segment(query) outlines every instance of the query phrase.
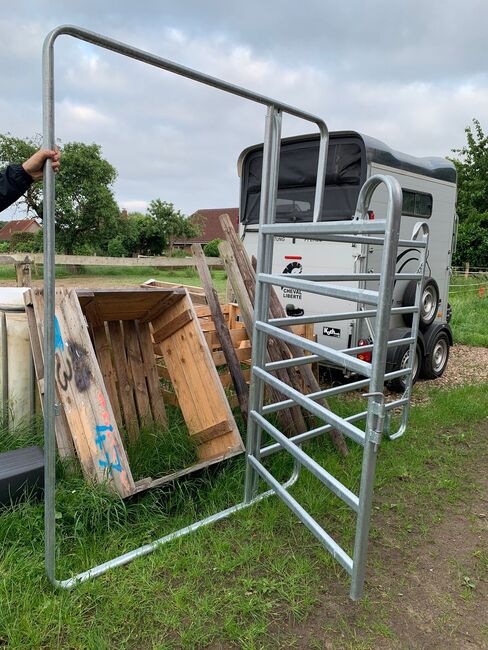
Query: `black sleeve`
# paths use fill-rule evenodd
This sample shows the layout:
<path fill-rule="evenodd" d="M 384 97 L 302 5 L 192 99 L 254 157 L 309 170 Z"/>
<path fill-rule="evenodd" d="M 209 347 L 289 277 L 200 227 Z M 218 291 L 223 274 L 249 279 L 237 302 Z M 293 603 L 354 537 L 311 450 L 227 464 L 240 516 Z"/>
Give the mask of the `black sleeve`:
<path fill-rule="evenodd" d="M 29 174 L 23 169 L 22 165 L 18 165 L 9 165 L 4 172 L 0 172 L 0 212 L 8 207 L 18 199 L 29 187 L 33 181 Z"/>

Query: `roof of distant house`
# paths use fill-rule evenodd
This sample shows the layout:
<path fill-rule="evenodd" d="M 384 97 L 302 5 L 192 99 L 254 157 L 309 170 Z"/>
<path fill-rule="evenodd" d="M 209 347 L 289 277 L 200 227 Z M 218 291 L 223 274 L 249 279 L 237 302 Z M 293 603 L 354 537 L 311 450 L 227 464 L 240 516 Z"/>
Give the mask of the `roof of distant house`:
<path fill-rule="evenodd" d="M 237 233 L 238 230 L 239 216 L 239 212 L 238 208 L 220 208 L 216 209 L 199 209 L 191 215 L 190 219 L 196 219 L 200 216 L 202 228 L 201 234 L 197 237 L 188 239 L 182 239 L 175 242 L 177 244 L 206 243 L 216 239 L 225 239 L 223 231 L 221 227 L 219 217 L 223 214 L 228 214 Z"/>
<path fill-rule="evenodd" d="M 41 228 L 38 222 L 34 219 L 23 219 L 21 220 L 14 220 L 10 221 L 3 226 L 0 230 L 0 241 L 10 241 L 12 234 L 19 232 L 26 232 L 32 229 L 34 225 L 36 226 L 35 231 Z"/>

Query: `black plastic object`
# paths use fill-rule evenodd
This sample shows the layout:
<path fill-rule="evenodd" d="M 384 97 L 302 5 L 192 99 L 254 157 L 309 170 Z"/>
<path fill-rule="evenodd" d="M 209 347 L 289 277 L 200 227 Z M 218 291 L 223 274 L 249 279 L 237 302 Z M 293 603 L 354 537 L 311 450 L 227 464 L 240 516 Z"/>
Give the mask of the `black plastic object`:
<path fill-rule="evenodd" d="M 33 494 L 38 497 L 42 496 L 43 490 L 44 468 L 44 457 L 43 450 L 37 446 L 32 446 L 11 451 L 0 453 L 0 504 L 5 505 L 21 500 L 27 494 Z"/>

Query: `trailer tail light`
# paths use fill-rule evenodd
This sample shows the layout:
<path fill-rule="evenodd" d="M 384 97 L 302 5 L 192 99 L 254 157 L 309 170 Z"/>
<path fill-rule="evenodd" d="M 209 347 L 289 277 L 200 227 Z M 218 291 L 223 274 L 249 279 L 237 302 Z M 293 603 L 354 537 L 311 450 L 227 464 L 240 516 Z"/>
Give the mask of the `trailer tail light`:
<path fill-rule="evenodd" d="M 368 213 L 369 220 L 374 220 L 375 218 L 375 214 L 373 210 L 369 210 Z"/>
<path fill-rule="evenodd" d="M 357 354 L 357 358 L 368 363 L 371 363 L 372 357 L 372 352 L 370 351 L 364 351 L 366 352 Z M 358 342 L 358 346 L 365 346 L 370 345 L 370 341 L 366 339 L 360 339 Z"/>

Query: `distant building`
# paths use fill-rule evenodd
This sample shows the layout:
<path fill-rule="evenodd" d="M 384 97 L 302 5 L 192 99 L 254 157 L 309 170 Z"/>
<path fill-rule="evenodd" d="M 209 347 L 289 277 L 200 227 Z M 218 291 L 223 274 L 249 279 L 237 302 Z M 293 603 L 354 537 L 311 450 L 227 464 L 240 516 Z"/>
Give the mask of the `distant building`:
<path fill-rule="evenodd" d="M 199 236 L 193 238 L 176 240 L 174 246 L 181 249 L 190 249 L 191 244 L 195 243 L 199 243 L 203 246 L 210 241 L 217 239 L 225 239 L 223 231 L 221 227 L 219 217 L 223 214 L 228 214 L 234 227 L 236 232 L 238 232 L 238 225 L 239 221 L 238 208 L 221 208 L 217 209 L 199 209 L 188 218 L 197 222 L 201 227 L 201 231 Z"/>
<path fill-rule="evenodd" d="M 0 241 L 11 241 L 12 234 L 22 232 L 34 234 L 42 228 L 35 219 L 23 219 L 21 220 L 14 220 L 7 223 L 0 229 Z"/>

